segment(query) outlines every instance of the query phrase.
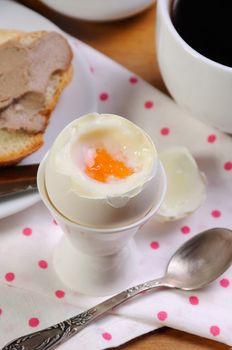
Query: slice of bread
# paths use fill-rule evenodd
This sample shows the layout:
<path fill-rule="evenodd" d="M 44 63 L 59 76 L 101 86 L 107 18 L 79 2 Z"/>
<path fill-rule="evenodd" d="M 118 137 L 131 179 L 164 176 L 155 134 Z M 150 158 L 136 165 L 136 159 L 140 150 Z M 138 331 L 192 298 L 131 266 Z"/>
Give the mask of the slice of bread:
<path fill-rule="evenodd" d="M 15 164 L 27 156 L 39 149 L 43 144 L 43 134 L 42 132 L 34 134 L 24 131 L 9 131 L 4 129 L 0 129 L 0 167 Z M 46 100 L 46 104 L 40 114 L 46 117 L 47 123 L 48 124 L 51 114 L 55 107 L 64 88 L 72 80 L 73 71 L 71 63 L 72 55 L 70 50 L 70 63 L 68 69 L 65 71 L 60 71 L 53 74 L 50 79 L 45 94 Z M 13 30 L 0 30 L 0 45 L 8 40 L 16 38 L 21 42 L 29 44 L 44 34 L 43 30 L 39 32 L 26 33 Z"/>

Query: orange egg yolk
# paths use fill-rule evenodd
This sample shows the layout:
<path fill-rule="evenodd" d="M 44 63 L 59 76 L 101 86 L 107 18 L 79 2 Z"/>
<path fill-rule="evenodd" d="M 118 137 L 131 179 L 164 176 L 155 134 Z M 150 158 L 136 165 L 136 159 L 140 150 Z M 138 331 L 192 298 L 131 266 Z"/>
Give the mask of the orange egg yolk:
<path fill-rule="evenodd" d="M 122 161 L 113 158 L 109 152 L 104 148 L 97 148 L 96 150 L 96 154 L 94 160 L 94 164 L 90 166 L 86 166 L 85 171 L 86 174 L 93 179 L 98 181 L 100 182 L 107 183 L 110 176 L 112 176 L 118 179 L 123 179 L 133 174 L 134 173 L 133 169 L 129 167 Z"/>

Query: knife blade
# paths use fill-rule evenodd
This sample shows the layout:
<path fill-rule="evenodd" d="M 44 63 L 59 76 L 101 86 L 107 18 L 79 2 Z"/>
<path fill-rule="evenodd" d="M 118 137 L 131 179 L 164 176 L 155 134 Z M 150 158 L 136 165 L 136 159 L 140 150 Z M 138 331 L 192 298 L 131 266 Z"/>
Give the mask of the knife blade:
<path fill-rule="evenodd" d="M 28 191 L 33 189 L 37 189 L 37 185 L 36 180 L 38 168 L 39 164 L 33 164 L 31 165 L 13 166 L 2 168 L 0 168 L 0 197 L 2 197 L 22 192 Z"/>

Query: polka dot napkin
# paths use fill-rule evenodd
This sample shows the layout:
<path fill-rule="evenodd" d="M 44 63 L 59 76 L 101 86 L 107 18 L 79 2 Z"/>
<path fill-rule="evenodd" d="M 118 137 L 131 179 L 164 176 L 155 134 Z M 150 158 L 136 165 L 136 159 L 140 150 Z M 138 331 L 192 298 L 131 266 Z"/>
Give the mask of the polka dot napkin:
<path fill-rule="evenodd" d="M 90 68 L 98 99 L 98 111 L 115 113 L 127 117 L 142 127 L 150 134 L 159 150 L 175 145 L 186 145 L 195 157 L 201 170 L 205 172 L 208 180 L 207 199 L 203 206 L 190 217 L 171 223 L 158 223 L 154 218 L 137 233 L 136 239 L 140 256 L 140 267 L 136 283 L 162 275 L 169 258 L 178 247 L 199 232 L 210 227 L 232 227 L 232 138 L 198 121 L 179 108 L 172 100 L 124 68 L 79 41 L 74 42 L 79 54 L 84 56 Z M 103 300 L 82 295 L 67 288 L 55 275 L 52 264 L 52 250 L 63 234 L 60 229 L 41 202 L 26 210 L 0 221 L 0 347 L 14 338 L 29 332 L 41 329 L 78 313 Z M 191 292 L 184 292 L 164 289 L 141 295 L 124 305 L 113 310 L 110 314 L 91 325 L 59 348 L 64 349 L 104 349 L 116 346 L 140 335 L 165 325 L 232 345 L 232 268 L 216 281 L 204 290 Z"/>

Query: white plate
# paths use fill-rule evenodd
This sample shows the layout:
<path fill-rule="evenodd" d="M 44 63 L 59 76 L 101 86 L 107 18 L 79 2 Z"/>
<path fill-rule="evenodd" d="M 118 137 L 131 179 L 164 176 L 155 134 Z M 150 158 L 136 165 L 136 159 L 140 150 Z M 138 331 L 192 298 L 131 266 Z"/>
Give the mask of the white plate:
<path fill-rule="evenodd" d="M 79 19 L 94 21 L 104 21 L 115 20 L 125 18 L 136 14 L 144 10 L 154 3 L 156 0 L 40 0 L 45 4 L 56 11 L 69 16 Z"/>
<path fill-rule="evenodd" d="M 33 154 L 25 159 L 21 164 L 27 164 L 38 163 L 49 148 L 55 137 L 63 127 L 74 119 L 88 112 L 96 111 L 97 105 L 97 101 L 95 92 L 93 79 L 88 66 L 84 59 L 79 54 L 71 42 L 73 50 L 74 56 L 73 62 L 74 74 L 72 81 L 65 89 L 53 113 L 48 127 L 45 134 L 45 142 L 43 147 Z M 23 30 L 27 31 L 40 30 L 52 30 L 61 31 L 58 27 L 40 15 L 10 0 L 0 0 L 0 27 L 3 28 Z M 0 204 L 0 219 L 24 209 L 39 201 L 39 195 L 36 193 L 29 193 L 26 195 L 18 195 L 11 198 L 1 199 Z"/>

